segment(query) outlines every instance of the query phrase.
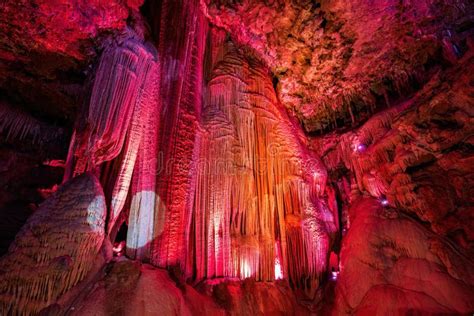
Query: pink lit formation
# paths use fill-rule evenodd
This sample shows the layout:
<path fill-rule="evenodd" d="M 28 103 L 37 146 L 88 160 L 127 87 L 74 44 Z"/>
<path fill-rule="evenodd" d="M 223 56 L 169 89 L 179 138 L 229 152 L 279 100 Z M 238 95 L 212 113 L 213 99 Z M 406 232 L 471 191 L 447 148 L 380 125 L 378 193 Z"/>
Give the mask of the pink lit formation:
<path fill-rule="evenodd" d="M 220 277 L 254 278 L 263 281 L 286 278 L 312 295 L 326 266 L 326 255 L 332 236 L 337 230 L 332 213 L 320 197 L 324 193 L 326 174 L 319 159 L 307 150 L 277 99 L 267 69 L 257 61 L 243 55 L 227 40 L 223 32 L 208 28 L 201 15 L 190 2 L 185 4 L 191 7 L 185 12 L 192 15 L 182 27 L 192 30 L 182 43 L 169 42 L 165 33 L 157 54 L 152 48 L 136 40 L 132 29 L 128 39 L 103 52 L 89 107 L 78 122 L 72 143 L 67 169 L 73 175 L 88 171 L 95 171 L 102 179 L 111 210 L 107 228 L 112 232 L 124 220 L 128 222 L 127 256 L 149 261 L 160 267 L 179 265 L 188 278 L 199 280 Z M 184 52 L 176 47 L 178 55 L 169 55 L 169 47 L 184 45 Z M 158 158 L 163 154 L 166 164 L 160 169 Z M 205 31 L 211 44 L 204 51 Z M 200 86 L 190 82 L 204 82 L 203 93 Z M 204 93 L 203 103 L 196 97 Z M 163 6 L 165 14 L 171 7 Z M 173 23 L 175 16 L 165 23 Z"/>
<path fill-rule="evenodd" d="M 29 208 L 22 227 L 0 260 L 0 315 L 310 315 L 472 314 L 474 293 L 472 207 L 474 108 L 473 12 L 463 0 L 429 1 L 259 1 L 241 0 L 83 1 L 58 0 L 57 7 L 45 1 L 22 1 L 0 5 L 9 14 L 0 13 L 0 34 L 6 33 L 8 41 L 0 40 L 0 78 L 0 122 L 0 181 L 6 193 L 0 193 L 0 230 L 10 219 L 2 213 L 6 206 L 20 217 L 23 204 Z M 45 108 L 43 101 L 17 107 L 10 105 L 25 98 L 10 92 L 8 78 L 17 71 L 11 86 L 43 100 L 75 100 L 68 112 L 60 107 L 61 119 L 29 115 Z M 24 30 L 8 17 L 15 14 L 25 18 Z M 12 37 L 11 33 L 34 39 L 31 45 Z M 47 28 L 53 20 L 72 25 Z M 57 172 L 57 179 L 40 179 L 47 173 Z M 35 171 L 30 183 L 20 177 Z M 56 148 L 59 154 L 48 153 L 48 148 Z M 26 201 L 15 197 L 35 195 Z"/>

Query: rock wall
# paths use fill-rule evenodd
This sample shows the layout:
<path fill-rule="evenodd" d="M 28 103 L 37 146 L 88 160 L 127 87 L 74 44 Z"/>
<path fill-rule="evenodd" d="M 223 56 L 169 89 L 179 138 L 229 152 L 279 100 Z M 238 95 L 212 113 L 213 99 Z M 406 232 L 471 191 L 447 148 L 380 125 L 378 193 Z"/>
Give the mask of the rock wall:
<path fill-rule="evenodd" d="M 321 155 L 329 171 L 330 182 L 339 197 L 344 218 L 343 225 L 347 233 L 342 240 L 340 274 L 337 280 L 333 313 L 375 314 L 419 312 L 424 313 L 469 313 L 473 308 L 471 301 L 474 291 L 474 286 L 471 266 L 473 261 L 472 214 L 470 199 L 472 188 L 472 107 L 472 55 L 467 55 L 455 66 L 435 74 L 423 88 L 407 100 L 374 116 L 358 129 L 347 133 L 328 136 L 313 140 L 313 146 Z"/>
<path fill-rule="evenodd" d="M 436 1 L 283 1 L 167 0 L 143 1 L 72 2 L 23 1 L 0 3 L 0 72 L 0 154 L 2 183 L 9 186 L 0 196 L 1 215 L 0 226 L 7 226 L 17 200 L 38 202 L 55 191 L 55 187 L 33 192 L 44 179 L 30 182 L 22 179 L 42 161 L 39 148 L 56 150 L 69 132 L 73 134 L 66 166 L 65 185 L 34 213 L 6 255 L 0 259 L 0 306 L 5 313 L 74 312 L 66 293 L 75 297 L 79 314 L 216 313 L 244 314 L 265 313 L 303 313 L 293 297 L 325 313 L 346 314 L 427 313 L 472 313 L 473 282 L 472 177 L 473 40 L 472 35 L 473 6 L 462 0 Z M 107 266 L 102 280 L 82 279 L 105 261 L 95 258 L 103 239 L 113 241 L 120 227 L 128 226 L 125 255 L 138 262 L 118 261 Z M 84 204 L 95 194 L 105 203 L 93 209 L 94 232 L 86 231 Z M 65 211 L 76 198 L 81 200 L 71 219 Z M 64 234 L 62 228 L 73 226 L 73 233 Z M 45 164 L 62 167 L 60 159 Z M 32 270 L 13 267 L 18 261 Z M 30 205 L 24 219 L 37 207 Z M 91 287 L 74 286 L 81 280 Z M 56 153 L 48 152 L 47 157 L 56 159 Z M 91 248 L 82 247 L 90 239 Z M 83 103 L 78 115 L 73 112 Z"/>
<path fill-rule="evenodd" d="M 334 171 L 333 176 L 338 177 L 336 170 L 346 170 L 345 179 L 352 184 L 352 192 L 348 192 L 347 200 L 363 192 L 381 200 L 386 199 L 386 203 L 413 215 L 430 226 L 435 233 L 450 238 L 472 256 L 472 211 L 470 204 L 472 185 L 472 126 L 473 89 L 471 79 L 472 65 L 472 56 L 466 56 L 458 65 L 445 71 L 437 72 L 424 87 L 412 97 L 394 107 L 376 115 L 360 128 L 351 132 L 314 139 L 313 148 L 320 153 L 328 169 Z"/>
<path fill-rule="evenodd" d="M 474 308 L 472 300 L 474 292 L 474 276 L 472 272 L 472 258 L 467 257 L 464 252 L 447 240 L 429 230 L 420 223 L 399 211 L 385 208 L 375 199 L 363 198 L 354 202 L 350 208 L 351 226 L 343 242 L 341 253 L 341 271 L 337 281 L 335 303 L 332 312 L 336 314 L 377 315 L 417 313 L 445 314 L 470 313 Z"/>

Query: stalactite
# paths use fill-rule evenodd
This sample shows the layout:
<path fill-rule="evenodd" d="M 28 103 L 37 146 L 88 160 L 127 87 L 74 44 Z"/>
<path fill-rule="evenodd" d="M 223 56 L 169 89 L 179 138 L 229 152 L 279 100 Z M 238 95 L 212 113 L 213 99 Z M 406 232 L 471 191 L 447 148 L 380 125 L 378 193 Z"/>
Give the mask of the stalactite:
<path fill-rule="evenodd" d="M 332 169 L 336 169 L 341 165 L 353 172 L 358 191 L 368 191 L 373 197 L 379 197 L 387 193 L 388 186 L 385 175 L 375 171 L 375 166 L 382 166 L 392 161 L 394 153 L 398 144 L 403 143 L 404 139 L 399 133 L 391 133 L 391 127 L 393 122 L 397 115 L 411 106 L 409 102 L 396 107 L 393 107 L 373 116 L 369 121 L 356 131 L 346 133 L 342 135 L 333 135 L 333 137 L 326 137 L 325 144 L 320 143 L 320 150 L 325 151 L 324 147 L 333 149 L 325 153 L 324 162 L 327 168 Z M 397 168 L 403 169 L 407 167 L 396 165 L 385 171 L 389 174 L 393 174 L 397 173 Z M 337 145 L 332 147 L 331 143 Z"/>
<path fill-rule="evenodd" d="M 0 315 L 36 315 L 44 308 L 55 302 L 57 298 L 82 280 L 92 267 L 98 254 L 104 238 L 104 227 L 106 212 L 105 199 L 100 185 L 97 179 L 89 174 L 74 179 L 64 185 L 46 201 L 40 207 L 30 218 L 16 237 L 7 254 L 0 259 Z"/>
<path fill-rule="evenodd" d="M 57 128 L 50 126 L 26 113 L 3 102 L 0 102 L 0 134 L 4 134 L 5 140 L 8 141 L 20 141 L 28 139 L 34 144 L 40 144 L 59 139 L 63 135 L 64 131 L 61 128 Z"/>
<path fill-rule="evenodd" d="M 286 114 L 279 107 L 269 74 L 265 68 L 258 63 L 241 55 L 231 43 L 225 42 L 225 37 L 217 31 L 213 30 L 210 37 L 215 41 L 208 47 L 207 62 L 210 68 L 203 112 L 203 130 L 200 135 L 199 158 L 193 204 L 192 235 L 189 240 L 191 253 L 195 259 L 188 271 L 196 271 L 196 279 L 231 276 L 242 278 L 252 277 L 258 280 L 270 281 L 275 279 L 275 265 L 277 260 L 282 270 L 283 277 L 288 278 L 297 286 L 308 286 L 299 282 L 303 277 L 315 281 L 312 285 L 317 286 L 319 277 L 325 268 L 331 233 L 335 231 L 331 212 L 316 201 L 325 189 L 326 172 L 321 162 L 305 150 Z M 275 250 L 275 244 L 282 248 Z"/>
<path fill-rule="evenodd" d="M 89 104 L 84 110 L 76 125 L 70 146 L 66 170 L 65 180 L 82 173 L 94 170 L 98 167 L 102 168 L 101 180 L 104 186 L 110 208 L 108 222 L 108 231 L 113 228 L 115 220 L 123 209 L 129 190 L 133 171 L 146 120 L 151 109 L 156 106 L 156 94 L 152 92 L 157 84 L 156 74 L 158 70 L 156 59 L 156 53 L 152 47 L 145 45 L 129 30 L 129 35 L 122 41 L 105 49 L 103 53 L 95 76 L 93 89 Z"/>

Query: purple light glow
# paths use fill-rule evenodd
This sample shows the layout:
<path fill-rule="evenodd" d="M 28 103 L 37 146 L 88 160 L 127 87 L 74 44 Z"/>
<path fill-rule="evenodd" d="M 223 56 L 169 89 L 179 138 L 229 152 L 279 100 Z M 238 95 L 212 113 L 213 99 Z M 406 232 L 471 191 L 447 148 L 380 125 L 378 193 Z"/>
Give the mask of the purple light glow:
<path fill-rule="evenodd" d="M 365 151 L 367 147 L 365 147 L 367 146 L 363 144 L 359 144 L 357 147 L 357 151 L 361 152 Z"/>

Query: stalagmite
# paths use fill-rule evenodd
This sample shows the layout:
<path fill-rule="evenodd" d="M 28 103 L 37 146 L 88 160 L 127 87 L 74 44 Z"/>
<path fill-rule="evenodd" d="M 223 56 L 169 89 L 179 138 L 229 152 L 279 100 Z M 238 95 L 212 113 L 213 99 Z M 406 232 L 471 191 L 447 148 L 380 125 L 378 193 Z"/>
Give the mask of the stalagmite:
<path fill-rule="evenodd" d="M 65 184 L 45 202 L 40 207 L 29 219 L 15 239 L 8 252 L 0 261 L 0 315 L 35 315 L 51 304 L 85 277 L 92 267 L 104 239 L 106 209 L 104 196 L 98 180 L 93 176 L 87 174 L 76 178 Z"/>

